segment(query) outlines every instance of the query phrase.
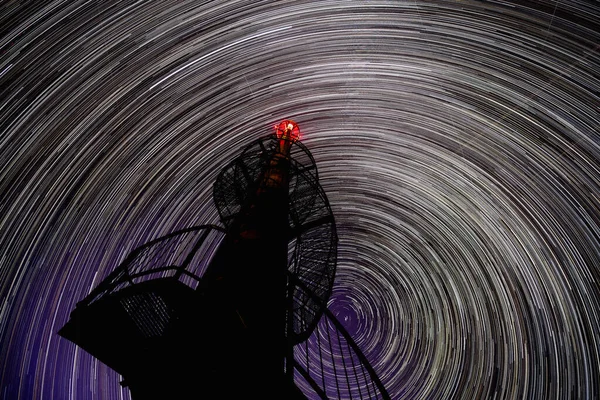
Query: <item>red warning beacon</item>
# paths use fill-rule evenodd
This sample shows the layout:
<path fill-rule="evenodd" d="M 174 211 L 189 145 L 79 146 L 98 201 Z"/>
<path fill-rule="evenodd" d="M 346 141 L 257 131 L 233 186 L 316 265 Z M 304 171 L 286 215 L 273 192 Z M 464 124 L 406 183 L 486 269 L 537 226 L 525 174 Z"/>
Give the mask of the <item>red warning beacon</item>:
<path fill-rule="evenodd" d="M 295 141 L 300 140 L 300 130 L 298 126 L 294 121 L 290 120 L 283 120 L 277 125 L 275 127 L 277 137 L 282 139 L 287 140 Z"/>
<path fill-rule="evenodd" d="M 298 126 L 294 121 L 290 120 L 283 120 L 277 125 L 275 125 L 275 134 L 279 139 L 280 153 L 284 154 L 284 155 L 289 153 L 290 145 L 294 142 L 300 140 L 300 130 Z"/>

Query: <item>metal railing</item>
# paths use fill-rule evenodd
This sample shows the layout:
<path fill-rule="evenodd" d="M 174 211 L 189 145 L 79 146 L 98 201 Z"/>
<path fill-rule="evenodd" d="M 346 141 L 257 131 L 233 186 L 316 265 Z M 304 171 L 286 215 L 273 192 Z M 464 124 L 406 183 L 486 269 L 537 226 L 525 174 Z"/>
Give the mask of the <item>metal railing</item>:
<path fill-rule="evenodd" d="M 95 302 L 107 295 L 136 284 L 154 279 L 171 277 L 179 280 L 191 287 L 195 288 L 223 237 L 225 232 L 223 228 L 215 225 L 201 225 L 180 230 L 151 241 L 133 250 L 117 268 L 110 274 L 87 296 L 76 305 L 81 306 L 86 306 Z"/>

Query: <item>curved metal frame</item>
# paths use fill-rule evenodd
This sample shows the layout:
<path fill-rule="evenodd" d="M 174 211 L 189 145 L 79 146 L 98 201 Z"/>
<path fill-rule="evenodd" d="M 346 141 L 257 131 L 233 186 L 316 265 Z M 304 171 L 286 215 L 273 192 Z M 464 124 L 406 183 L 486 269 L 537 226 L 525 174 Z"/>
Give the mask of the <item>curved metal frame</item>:
<path fill-rule="evenodd" d="M 366 357 L 347 331 L 344 327 L 330 311 L 318 296 L 317 296 L 301 282 L 296 279 L 292 274 L 289 278 L 300 288 L 313 298 L 314 301 L 320 303 L 324 311 L 323 312 L 328 321 L 330 321 L 336 329 L 343 337 L 349 346 L 356 355 L 360 362 L 362 367 L 366 370 L 370 378 L 379 391 L 381 397 L 385 400 L 390 400 L 390 396 Z M 293 366 L 304 378 L 318 395 L 323 399 L 328 399 L 325 389 L 320 387 L 305 369 L 293 358 L 290 361 Z M 344 356 L 342 360 L 344 363 Z"/>

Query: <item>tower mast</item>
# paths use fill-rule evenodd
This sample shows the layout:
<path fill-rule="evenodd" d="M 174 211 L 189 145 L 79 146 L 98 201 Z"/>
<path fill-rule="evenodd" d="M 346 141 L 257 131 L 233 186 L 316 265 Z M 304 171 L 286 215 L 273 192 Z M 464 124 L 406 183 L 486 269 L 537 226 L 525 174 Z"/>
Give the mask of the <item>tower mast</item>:
<path fill-rule="evenodd" d="M 289 229 L 288 223 L 290 150 L 291 144 L 299 138 L 299 128 L 293 121 L 285 120 L 276 127 L 277 145 L 268 158 L 264 159 L 264 165 L 254 187 L 248 188 L 248 194 L 238 213 L 228 227 L 226 237 L 203 277 L 201 290 L 208 303 L 223 305 L 216 316 L 217 325 L 227 326 L 225 334 L 230 335 L 231 339 L 226 352 L 230 367 L 223 366 L 229 379 L 243 385 L 245 396 L 264 398 L 284 398 L 293 383 L 285 379 L 284 371 L 288 345 L 286 340 L 287 280 Z M 228 315 L 235 323 L 222 324 L 221 319 Z"/>

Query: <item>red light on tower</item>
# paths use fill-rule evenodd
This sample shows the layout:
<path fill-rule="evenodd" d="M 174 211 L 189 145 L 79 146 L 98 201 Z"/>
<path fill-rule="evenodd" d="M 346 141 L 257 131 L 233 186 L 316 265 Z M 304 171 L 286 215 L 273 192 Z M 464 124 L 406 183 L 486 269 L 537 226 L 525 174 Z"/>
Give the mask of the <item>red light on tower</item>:
<path fill-rule="evenodd" d="M 279 123 L 279 125 L 275 125 L 275 129 L 277 137 L 281 139 L 295 141 L 300 140 L 300 130 L 298 126 L 294 121 L 290 120 L 284 120 Z"/>

